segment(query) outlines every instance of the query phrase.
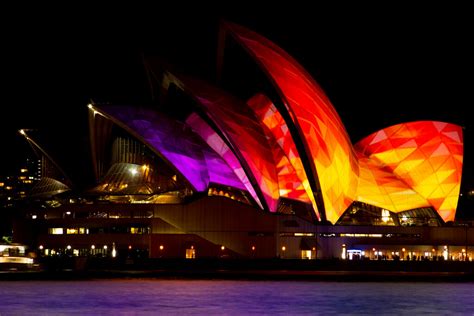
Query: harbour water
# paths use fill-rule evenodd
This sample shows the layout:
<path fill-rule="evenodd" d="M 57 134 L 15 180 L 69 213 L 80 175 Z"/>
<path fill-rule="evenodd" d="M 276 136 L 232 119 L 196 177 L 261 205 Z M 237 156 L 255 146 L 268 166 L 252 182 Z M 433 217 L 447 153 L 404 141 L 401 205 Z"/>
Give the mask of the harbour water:
<path fill-rule="evenodd" d="M 218 315 L 253 315 L 338 314 L 368 314 L 417 315 L 421 314 L 462 315 L 474 315 L 474 283 L 437 283 L 343 282 L 265 281 L 187 280 L 131 279 L 115 279 L 109 280 L 66 281 L 0 281 L 0 315 L 22 315 L 26 314 L 43 315 L 164 315 L 179 315 L 195 314 Z"/>

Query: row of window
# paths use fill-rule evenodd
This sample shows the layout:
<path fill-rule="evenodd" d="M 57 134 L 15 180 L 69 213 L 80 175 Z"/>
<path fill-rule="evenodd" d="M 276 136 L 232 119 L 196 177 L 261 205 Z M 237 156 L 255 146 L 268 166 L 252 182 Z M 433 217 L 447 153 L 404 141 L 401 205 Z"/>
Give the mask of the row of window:
<path fill-rule="evenodd" d="M 51 235 L 60 235 L 67 234 L 65 235 L 86 234 L 92 234 L 111 233 L 134 234 L 151 234 L 151 227 L 147 226 L 143 227 L 114 226 L 115 227 L 94 227 L 90 228 L 80 227 L 69 228 L 57 227 L 49 228 L 48 233 Z"/>
<path fill-rule="evenodd" d="M 421 234 L 414 234 L 392 233 L 381 234 L 359 233 L 321 233 L 320 232 L 319 237 L 326 238 L 342 237 L 357 238 L 421 238 Z"/>

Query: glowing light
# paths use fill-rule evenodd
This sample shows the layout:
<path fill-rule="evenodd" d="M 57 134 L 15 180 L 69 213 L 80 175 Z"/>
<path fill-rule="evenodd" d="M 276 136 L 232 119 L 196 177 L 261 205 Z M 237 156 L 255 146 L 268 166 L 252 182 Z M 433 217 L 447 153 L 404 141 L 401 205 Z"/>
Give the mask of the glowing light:
<path fill-rule="evenodd" d="M 382 220 L 385 224 L 386 223 L 389 221 L 390 217 L 390 212 L 388 210 L 384 209 L 383 208 L 381 212 L 382 214 Z"/>
<path fill-rule="evenodd" d="M 221 246 L 221 250 L 224 251 L 225 250 L 225 246 Z"/>
<path fill-rule="evenodd" d="M 113 243 L 112 248 L 112 252 L 111 254 L 114 259 L 117 255 L 116 246 L 115 248 L 115 243 Z"/>
<path fill-rule="evenodd" d="M 314 235 L 314 233 L 294 233 L 294 236 L 304 236 L 313 237 Z"/>
<path fill-rule="evenodd" d="M 129 244 L 128 249 L 131 250 L 132 248 L 131 244 L 130 246 Z"/>
<path fill-rule="evenodd" d="M 88 104 L 87 106 L 89 109 L 93 109 L 93 105 L 92 104 Z"/>
<path fill-rule="evenodd" d="M 447 246 L 444 246 L 443 254 L 444 260 L 448 260 L 449 256 L 449 254 Z"/>
<path fill-rule="evenodd" d="M 274 84 L 281 97 L 282 109 L 278 109 L 286 113 L 292 120 L 298 131 L 298 136 L 308 151 L 300 154 L 306 155 L 315 171 L 307 175 L 319 182 L 328 220 L 334 223 L 356 197 L 358 166 L 349 138 L 339 117 L 329 100 L 322 90 L 303 68 L 288 54 L 269 40 L 251 31 L 233 24 L 226 23 L 228 30 L 233 33 L 238 42 L 245 47 L 249 53 L 258 63 Z"/>
<path fill-rule="evenodd" d="M 254 246 L 252 246 L 251 249 L 253 251 L 255 251 L 256 247 Z"/>
<path fill-rule="evenodd" d="M 72 248 L 71 245 L 67 245 L 66 249 L 67 248 L 69 250 Z"/>
<path fill-rule="evenodd" d="M 286 251 L 286 247 L 284 246 L 283 245 L 281 249 L 283 250 L 281 251 Z"/>
<path fill-rule="evenodd" d="M 0 256 L 0 263 L 8 263 L 27 264 L 31 264 L 33 263 L 33 259 L 32 258 L 22 257 L 14 257 L 4 256 Z"/>
<path fill-rule="evenodd" d="M 136 168 L 132 167 L 129 169 L 129 171 L 132 175 L 136 175 L 138 172 Z"/>
<path fill-rule="evenodd" d="M 404 248 L 402 248 L 402 252 L 405 252 L 407 250 Z"/>
<path fill-rule="evenodd" d="M 103 248 L 105 250 L 109 247 L 106 245 L 104 245 Z"/>
<path fill-rule="evenodd" d="M 44 248 L 43 244 L 42 246 L 41 244 L 39 247 L 40 250 L 43 250 Z"/>
<path fill-rule="evenodd" d="M 365 157 L 373 164 L 365 166 L 372 173 L 371 180 L 365 176 L 364 180 L 370 181 L 372 185 L 359 186 L 358 191 L 361 202 L 365 200 L 373 205 L 385 208 L 395 212 L 399 212 L 419 207 L 431 206 L 437 211 L 444 221 L 454 220 L 456 208 L 459 198 L 463 159 L 463 141 L 462 128 L 457 125 L 434 121 L 418 121 L 391 126 L 372 134 L 355 144 L 354 148 L 359 158 L 359 163 L 363 162 L 361 157 Z M 365 170 L 361 170 L 361 175 L 365 174 Z M 380 190 L 377 194 L 375 190 Z"/>
<path fill-rule="evenodd" d="M 159 247 L 160 250 L 163 250 L 164 248 L 163 244 L 162 246 L 161 244 Z M 193 246 L 190 248 L 193 249 Z"/>
<path fill-rule="evenodd" d="M 37 219 L 37 215 L 32 215 L 32 219 Z"/>

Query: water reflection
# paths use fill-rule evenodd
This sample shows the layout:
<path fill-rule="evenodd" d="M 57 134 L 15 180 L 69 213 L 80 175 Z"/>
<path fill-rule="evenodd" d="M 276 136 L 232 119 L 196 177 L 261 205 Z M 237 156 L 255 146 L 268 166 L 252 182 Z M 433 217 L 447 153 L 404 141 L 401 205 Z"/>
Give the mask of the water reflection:
<path fill-rule="evenodd" d="M 0 282 L 0 314 L 79 314 L 83 315 L 100 314 L 116 315 L 125 314 L 223 314 L 230 315 L 253 314 L 449 314 L 474 314 L 474 283 L 366 283 L 318 282 L 268 281 L 223 281 L 213 280 L 207 281 L 185 280 L 98 280 L 94 281 L 22 281 Z"/>

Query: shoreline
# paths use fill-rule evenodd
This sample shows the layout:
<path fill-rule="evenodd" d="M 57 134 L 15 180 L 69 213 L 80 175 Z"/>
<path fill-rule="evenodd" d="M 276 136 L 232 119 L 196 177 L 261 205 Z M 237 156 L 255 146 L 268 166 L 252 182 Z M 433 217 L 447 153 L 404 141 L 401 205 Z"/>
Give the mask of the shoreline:
<path fill-rule="evenodd" d="M 285 280 L 292 281 L 377 282 L 474 282 L 474 262 L 396 261 L 353 261 L 331 260 L 234 260 L 196 259 L 191 261 L 178 259 L 149 259 L 131 264 L 105 259 L 98 260 L 63 262 L 47 262 L 35 270 L 0 270 L 0 281 L 16 280 L 21 281 L 61 280 L 70 281 L 101 279 L 144 279 L 223 280 L 251 280 L 260 281 L 267 280 L 272 281 Z"/>

